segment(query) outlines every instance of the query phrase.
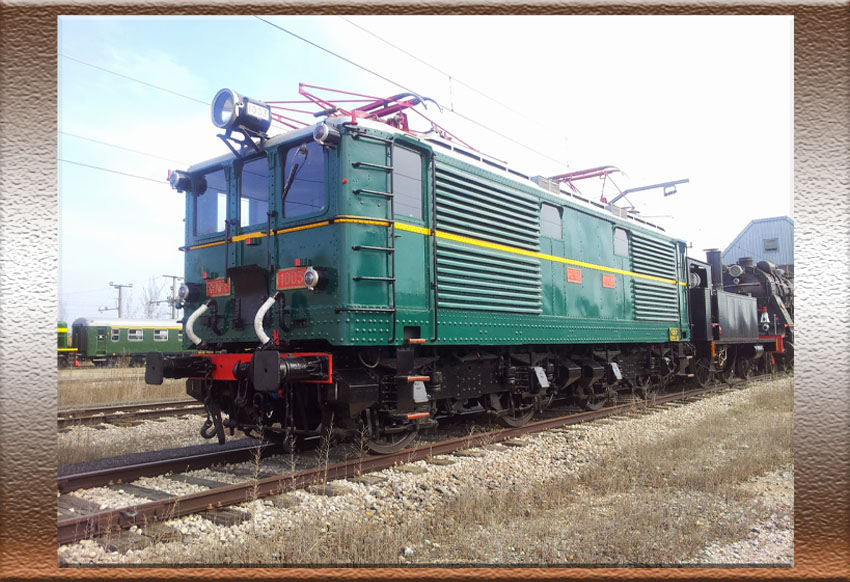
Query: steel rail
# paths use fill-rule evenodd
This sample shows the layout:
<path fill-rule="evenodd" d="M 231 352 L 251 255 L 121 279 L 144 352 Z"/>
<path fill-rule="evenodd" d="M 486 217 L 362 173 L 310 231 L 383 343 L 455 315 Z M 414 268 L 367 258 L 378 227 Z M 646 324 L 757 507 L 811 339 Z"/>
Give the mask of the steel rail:
<path fill-rule="evenodd" d="M 69 426 L 80 425 L 80 426 L 117 421 L 152 418 L 177 415 L 203 411 L 203 405 L 194 400 L 181 400 L 183 401 L 160 402 L 92 408 L 68 410 L 62 410 L 58 412 L 57 424 L 60 429 Z"/>
<path fill-rule="evenodd" d="M 60 493 L 68 493 L 76 490 L 104 486 L 117 483 L 127 483 L 142 477 L 158 476 L 169 473 L 201 469 L 220 463 L 239 463 L 256 459 L 258 452 L 261 458 L 282 453 L 281 446 L 275 443 L 263 443 L 242 447 L 188 456 L 184 456 L 124 466 L 65 475 L 57 478 L 57 488 Z"/>
<path fill-rule="evenodd" d="M 689 390 L 586 412 L 529 423 L 521 427 L 498 430 L 415 447 L 386 455 L 364 457 L 350 461 L 303 470 L 291 474 L 273 476 L 192 494 L 115 509 L 109 509 L 97 513 L 58 520 L 58 544 L 71 543 L 80 539 L 95 537 L 113 531 L 178 517 L 275 495 L 309 486 L 389 468 L 400 463 L 408 463 L 455 451 L 499 442 L 559 427 L 571 425 L 696 397 L 719 390 L 719 387 Z M 182 462 L 192 462 L 183 458 Z"/>

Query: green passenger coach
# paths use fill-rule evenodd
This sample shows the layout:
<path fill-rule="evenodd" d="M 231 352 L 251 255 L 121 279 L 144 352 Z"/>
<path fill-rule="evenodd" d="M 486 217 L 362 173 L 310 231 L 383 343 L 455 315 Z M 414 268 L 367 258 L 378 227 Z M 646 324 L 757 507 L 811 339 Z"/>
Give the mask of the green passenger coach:
<path fill-rule="evenodd" d="M 175 354 L 183 352 L 183 333 L 180 321 L 147 319 L 136 320 L 119 318 L 115 319 L 79 318 L 72 324 L 72 340 L 80 359 L 92 362 L 96 366 L 115 365 L 119 363 L 127 363 L 131 365 L 143 364 L 147 353 L 156 352 Z"/>
<path fill-rule="evenodd" d="M 171 174 L 171 184 L 186 196 L 185 276 L 180 295 L 184 310 L 185 348 L 204 352 L 182 357 L 149 357 L 146 380 L 157 384 L 164 377 L 188 378 L 187 393 L 207 404 L 206 436 L 224 438 L 224 426 L 299 439 L 314 436 L 334 418 L 334 428 L 344 436 L 367 430 L 371 449 L 382 453 L 403 447 L 421 429 L 435 426 L 437 417 L 482 409 L 506 425 L 521 425 L 559 394 L 594 409 L 623 393 L 643 396 L 677 376 L 689 376 L 695 349 L 689 342 L 686 245 L 643 220 L 619 217 L 601 205 L 519 172 L 450 140 L 410 131 L 402 109 L 419 98 L 401 96 L 350 112 L 329 109 L 323 122 L 268 138 L 258 102 L 224 89 L 213 102 L 213 116 L 231 153 Z M 237 149 L 233 130 L 243 134 Z"/>

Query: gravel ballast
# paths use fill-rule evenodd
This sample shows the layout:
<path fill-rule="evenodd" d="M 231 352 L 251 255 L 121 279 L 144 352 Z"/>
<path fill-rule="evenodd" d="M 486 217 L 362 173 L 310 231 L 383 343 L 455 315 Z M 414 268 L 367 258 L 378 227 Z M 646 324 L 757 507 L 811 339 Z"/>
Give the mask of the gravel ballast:
<path fill-rule="evenodd" d="M 638 441 L 647 447 L 680 433 L 716 413 L 736 414 L 741 406 L 768 392 L 790 389 L 791 378 L 754 381 L 747 389 L 725 393 L 679 407 L 522 437 L 523 446 L 481 447 L 481 456 L 453 455 L 412 463 L 370 475 L 371 479 L 355 479 L 336 482 L 332 495 L 302 491 L 242 504 L 234 508 L 247 513 L 248 520 L 224 527 L 196 514 L 166 522 L 177 534 L 175 541 L 153 543 L 125 551 L 108 551 L 99 541 L 87 540 L 59 547 L 60 562 L 67 565 L 198 564 L 304 563 L 303 556 L 331 539 L 345 539 L 345 531 L 359 531 L 351 525 L 374 531 L 390 528 L 398 537 L 374 542 L 394 545 L 381 563 L 404 565 L 595 565 L 576 558 L 574 548 L 580 539 L 568 526 L 578 515 L 568 505 L 546 512 L 530 505 L 510 526 L 493 529 L 472 520 L 464 530 L 423 537 L 424 528 L 412 527 L 428 516 L 439 515 L 447 506 L 458 507 L 459 500 L 476 495 L 524 495 L 557 479 L 570 479 L 599 468 L 600 461 L 615 443 Z M 706 536 L 697 551 L 679 557 L 670 563 L 724 565 L 748 564 L 793 565 L 793 466 L 789 462 L 738 484 L 720 499 L 710 495 L 694 496 L 688 491 L 666 497 L 664 502 L 677 517 L 676 504 L 683 503 L 682 518 L 693 522 L 692 504 L 705 503 L 705 515 L 732 521 L 744 535 L 718 543 Z M 603 516 L 630 502 L 629 493 L 605 496 L 571 491 L 583 501 L 581 510 Z M 118 501 L 144 502 L 114 489 L 101 488 L 71 494 L 108 507 Z M 156 476 L 136 484 L 177 494 L 198 491 L 203 488 Z M 713 458 L 702 459 L 706 473 L 723 464 L 733 452 L 719 448 Z M 300 540 L 305 554 L 287 555 L 275 545 L 282 539 Z M 634 564 L 636 560 L 614 558 L 601 546 L 594 555 L 599 564 Z M 661 540 L 679 534 L 673 517 L 662 531 L 644 532 Z M 364 556 L 328 556 L 325 563 L 373 563 Z M 209 469 L 191 474 L 222 481 L 232 481 Z M 716 531 L 698 519 L 687 527 Z M 122 431 L 145 430 L 143 424 Z M 457 544 L 458 534 L 462 534 L 466 545 Z M 545 526 L 542 535 L 534 520 Z M 167 427 L 156 422 L 157 433 Z M 629 528 L 629 523 L 616 523 L 619 528 Z"/>

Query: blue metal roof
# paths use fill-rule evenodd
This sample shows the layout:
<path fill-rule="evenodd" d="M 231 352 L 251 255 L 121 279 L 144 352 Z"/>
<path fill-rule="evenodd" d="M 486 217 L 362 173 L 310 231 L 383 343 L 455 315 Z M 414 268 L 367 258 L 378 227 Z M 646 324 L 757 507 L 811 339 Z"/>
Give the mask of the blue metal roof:
<path fill-rule="evenodd" d="M 778 266 L 794 264 L 794 223 L 792 219 L 786 216 L 752 220 L 738 235 L 723 252 L 721 256 L 723 264 L 737 263 L 739 258 L 752 257 L 756 263 L 762 260 L 766 260 Z"/>

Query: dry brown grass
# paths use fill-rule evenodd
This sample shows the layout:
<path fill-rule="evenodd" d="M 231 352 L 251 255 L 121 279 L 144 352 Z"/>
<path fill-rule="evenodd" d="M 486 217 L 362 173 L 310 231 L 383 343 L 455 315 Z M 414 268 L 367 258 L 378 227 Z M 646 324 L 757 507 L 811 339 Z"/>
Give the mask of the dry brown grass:
<path fill-rule="evenodd" d="M 187 399 L 184 380 L 166 379 L 160 386 L 144 384 L 144 368 L 77 368 L 58 371 L 58 409 L 87 407 Z"/>
<path fill-rule="evenodd" d="M 743 405 L 713 411 L 696 424 L 683 424 L 658 442 L 637 436 L 617 442 L 574 475 L 561 474 L 541 483 L 529 483 L 511 490 L 491 490 L 484 486 L 466 488 L 430 513 L 408 513 L 395 519 L 358 516 L 307 521 L 293 531 L 282 528 L 217 549 L 211 548 L 197 561 L 248 564 L 328 564 L 351 565 L 418 563 L 509 564 L 676 564 L 694 556 L 709 540 L 726 542 L 741 538 L 760 506 L 736 484 L 792 461 L 792 421 L 793 399 L 790 379 L 751 389 Z M 414 559 L 401 558 L 400 548 L 411 544 L 417 549 Z"/>

